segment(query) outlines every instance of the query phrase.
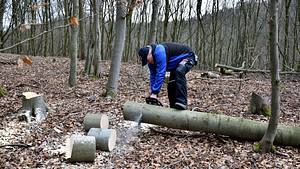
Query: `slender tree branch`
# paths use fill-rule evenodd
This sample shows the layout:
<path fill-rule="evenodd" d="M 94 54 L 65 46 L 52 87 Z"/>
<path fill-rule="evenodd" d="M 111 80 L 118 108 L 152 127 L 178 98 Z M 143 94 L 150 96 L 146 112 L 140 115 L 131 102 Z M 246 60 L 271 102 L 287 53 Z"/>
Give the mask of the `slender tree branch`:
<path fill-rule="evenodd" d="M 0 48 L 0 52 L 1 52 L 11 49 L 20 45 L 24 43 L 37 38 L 47 33 L 54 31 L 54 30 L 63 28 L 71 26 L 69 25 L 71 24 L 67 24 L 65 25 L 59 26 L 52 29 L 48 31 L 45 31 L 31 38 L 26 39 L 9 47 L 1 49 Z M 79 22 L 86 19 L 90 17 L 91 16 L 86 16 L 88 17 L 83 18 L 77 21 L 79 21 Z"/>

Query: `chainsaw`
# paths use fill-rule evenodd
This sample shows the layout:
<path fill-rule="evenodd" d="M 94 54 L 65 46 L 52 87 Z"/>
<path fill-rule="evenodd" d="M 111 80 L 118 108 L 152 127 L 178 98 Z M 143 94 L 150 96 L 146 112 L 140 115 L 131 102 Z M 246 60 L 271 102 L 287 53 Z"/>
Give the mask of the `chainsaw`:
<path fill-rule="evenodd" d="M 159 101 L 159 100 L 155 98 L 147 97 L 146 99 L 146 103 L 151 105 L 162 106 L 164 105 Z"/>

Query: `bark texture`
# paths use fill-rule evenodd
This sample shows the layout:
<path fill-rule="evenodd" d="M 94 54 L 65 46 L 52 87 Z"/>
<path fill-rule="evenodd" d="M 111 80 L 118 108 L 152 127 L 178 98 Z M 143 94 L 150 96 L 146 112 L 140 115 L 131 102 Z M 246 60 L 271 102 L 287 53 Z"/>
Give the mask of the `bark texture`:
<path fill-rule="evenodd" d="M 48 111 L 50 110 L 46 103 L 45 103 L 43 98 L 42 95 L 39 95 L 33 92 L 24 92 L 23 94 L 22 103 L 22 107 L 19 111 L 19 112 L 18 116 L 19 120 L 24 120 L 28 122 L 31 122 L 31 119 L 34 118 L 39 123 L 43 121 L 46 117 Z"/>
<path fill-rule="evenodd" d="M 152 14 L 150 28 L 149 37 L 148 44 L 152 44 L 156 42 L 157 27 L 158 19 L 158 12 L 160 4 L 160 0 L 153 0 L 152 5 Z"/>
<path fill-rule="evenodd" d="M 108 116 L 107 116 L 103 114 L 87 114 L 84 118 L 84 128 L 87 132 L 90 128 L 108 128 L 109 124 Z"/>
<path fill-rule="evenodd" d="M 126 4 L 127 4 L 126 0 L 118 0 L 117 3 L 116 25 L 116 34 L 114 43 L 112 60 L 110 70 L 108 82 L 106 88 L 106 96 L 114 98 L 117 94 L 118 83 L 120 70 L 121 61 L 125 42 L 126 28 L 126 19 L 127 11 Z"/>
<path fill-rule="evenodd" d="M 94 136 L 96 140 L 96 148 L 101 150 L 104 151 L 112 151 L 114 149 L 116 142 L 116 130 L 112 129 L 105 129 L 95 128 L 91 128 L 88 133 L 87 135 L 90 136 Z"/>
<path fill-rule="evenodd" d="M 96 142 L 95 137 L 91 136 L 84 136 L 76 135 L 72 135 L 70 139 L 67 140 L 67 146 L 66 159 L 67 159 L 71 162 L 93 162 L 96 157 Z"/>
<path fill-rule="evenodd" d="M 74 24 L 72 24 L 71 27 L 71 32 L 70 49 L 70 69 L 69 82 L 69 86 L 72 87 L 76 85 L 77 73 L 77 64 L 78 46 L 78 25 Z M 75 17 L 78 18 L 79 12 L 79 5 L 78 0 L 73 0 L 73 16 L 71 17 Z"/>
<path fill-rule="evenodd" d="M 125 120 L 136 121 L 142 113 L 141 122 L 163 126 L 171 128 L 188 130 L 195 131 L 199 131 L 210 132 L 218 134 L 226 135 L 234 138 L 243 139 L 251 141 L 259 141 L 263 136 L 267 128 L 267 123 L 235 117 L 226 116 L 226 115 L 213 114 L 201 112 L 196 112 L 185 110 L 184 111 L 156 106 L 129 101 L 124 104 L 123 109 L 123 115 Z M 274 144 L 291 146 L 300 147 L 300 127 L 292 126 L 278 125 L 278 131 L 274 141 Z"/>
<path fill-rule="evenodd" d="M 266 153 L 271 151 L 275 137 L 279 134 L 280 130 L 278 126 L 280 114 L 280 88 L 279 90 L 280 85 L 279 66 L 278 45 L 278 0 L 270 0 L 269 3 L 269 41 L 270 47 L 269 47 L 271 66 L 271 79 L 272 87 L 271 106 L 271 110 L 272 114 L 270 119 L 269 122 L 267 130 L 264 135 L 261 141 L 262 147 L 262 153 Z M 300 140 L 299 143 L 297 144 L 300 144 Z"/>

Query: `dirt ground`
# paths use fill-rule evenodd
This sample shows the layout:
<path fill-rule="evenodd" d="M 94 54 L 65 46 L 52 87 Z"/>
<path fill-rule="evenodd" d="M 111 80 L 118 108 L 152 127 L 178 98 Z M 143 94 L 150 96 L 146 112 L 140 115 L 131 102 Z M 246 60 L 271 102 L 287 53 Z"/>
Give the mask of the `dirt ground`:
<path fill-rule="evenodd" d="M 148 94 L 148 78 L 141 76 L 141 66 L 136 64 L 122 63 L 118 96 L 113 100 L 106 99 L 103 95 L 108 77 L 110 63 L 102 62 L 104 73 L 102 77 L 97 79 L 82 74 L 84 61 L 79 60 L 77 86 L 73 88 L 68 88 L 69 62 L 68 58 L 54 58 L 32 57 L 33 65 L 20 67 L 14 65 L 0 63 L 0 83 L 8 90 L 8 95 L 0 98 L 0 168 L 144 168 L 300 168 L 300 148 L 275 146 L 280 154 L 268 154 L 262 155 L 252 151 L 253 142 L 232 139 L 228 137 L 210 133 L 182 131 L 152 126 L 154 129 L 165 132 L 158 132 L 151 129 L 149 125 L 142 124 L 142 129 L 137 130 L 134 122 L 125 122 L 122 115 L 122 106 L 127 100 L 143 102 Z M 261 74 L 247 74 L 242 81 L 235 77 L 222 77 L 218 79 L 211 79 L 201 78 L 200 74 L 204 71 L 192 70 L 188 75 L 189 109 L 195 108 L 199 111 L 222 114 L 267 122 L 268 118 L 262 116 L 249 114 L 248 110 L 251 93 L 255 92 L 271 100 L 271 89 L 270 76 Z M 85 134 L 83 127 L 83 117 L 90 112 L 94 113 L 98 111 L 109 116 L 110 122 L 110 127 L 117 130 L 118 139 L 115 149 L 111 152 L 97 151 L 95 163 L 68 163 L 65 158 L 64 149 L 66 139 L 73 134 Z M 295 75 L 282 75 L 281 98 L 281 113 L 280 123 L 299 126 L 300 116 L 300 77 Z M 17 121 L 17 113 L 22 104 L 21 97 L 24 91 L 33 91 L 41 94 L 54 112 L 49 113 L 45 121 L 38 125 Z M 16 61 L 18 56 L 10 54 L 0 54 L 0 61 Z M 168 106 L 168 102 L 165 84 L 159 97 L 164 106 Z M 88 100 L 90 96 L 96 97 L 95 101 Z M 20 146 L 2 146 L 8 144 L 15 144 Z"/>

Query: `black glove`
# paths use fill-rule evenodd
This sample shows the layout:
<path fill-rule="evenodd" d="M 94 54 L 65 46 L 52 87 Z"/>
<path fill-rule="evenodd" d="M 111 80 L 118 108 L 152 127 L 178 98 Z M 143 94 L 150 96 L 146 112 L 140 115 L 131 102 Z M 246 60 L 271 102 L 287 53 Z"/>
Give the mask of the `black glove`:
<path fill-rule="evenodd" d="M 151 105 L 162 106 L 163 106 L 161 102 L 159 100 L 155 98 L 147 97 L 146 99 L 146 103 Z"/>

